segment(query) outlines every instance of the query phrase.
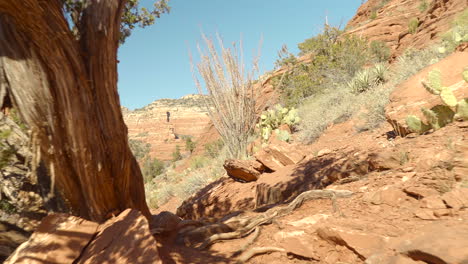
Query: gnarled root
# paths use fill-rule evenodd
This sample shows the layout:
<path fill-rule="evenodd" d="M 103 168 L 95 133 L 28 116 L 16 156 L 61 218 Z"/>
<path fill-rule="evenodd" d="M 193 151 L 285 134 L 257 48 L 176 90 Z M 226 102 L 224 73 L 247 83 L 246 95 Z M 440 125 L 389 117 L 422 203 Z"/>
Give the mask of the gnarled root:
<path fill-rule="evenodd" d="M 199 249 L 205 249 L 217 241 L 233 239 L 245 237 L 262 225 L 271 223 L 274 218 L 280 217 L 288 214 L 302 205 L 303 202 L 314 199 L 330 199 L 335 200 L 337 198 L 343 198 L 350 197 L 353 193 L 347 190 L 311 190 L 302 193 L 293 200 L 292 202 L 285 206 L 280 206 L 272 208 L 263 213 L 254 216 L 248 217 L 242 215 L 226 220 L 222 224 L 233 227 L 233 231 L 222 233 L 218 233 L 211 236 L 202 243 Z M 336 202 L 334 201 L 334 208 L 337 210 Z M 198 229 L 193 230 L 198 232 Z M 201 228 L 207 228 L 206 226 Z"/>

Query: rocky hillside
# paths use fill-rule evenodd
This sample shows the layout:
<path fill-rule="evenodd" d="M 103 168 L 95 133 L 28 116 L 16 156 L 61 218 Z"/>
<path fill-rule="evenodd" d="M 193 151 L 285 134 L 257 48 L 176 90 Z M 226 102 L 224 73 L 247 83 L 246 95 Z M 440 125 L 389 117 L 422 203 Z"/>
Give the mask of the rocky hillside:
<path fill-rule="evenodd" d="M 181 146 L 181 150 L 184 150 L 184 141 L 182 137 L 187 136 L 192 137 L 192 140 L 197 141 L 203 133 L 207 131 L 209 127 L 210 121 L 203 99 L 200 95 L 188 95 L 178 99 L 160 99 L 142 108 L 131 111 L 125 108 L 122 109 L 124 120 L 128 128 L 128 134 L 130 139 L 137 139 L 147 143 L 151 144 L 150 156 L 166 161 L 172 158 L 171 153 L 173 153 L 177 145 Z M 169 113 L 169 122 L 168 120 L 167 113 Z"/>
<path fill-rule="evenodd" d="M 455 16 L 468 7 L 468 2 L 465 0 L 369 0 L 360 7 L 355 15 L 347 25 L 349 34 L 359 35 L 367 38 L 371 41 L 375 40 L 384 42 L 394 51 L 393 55 L 397 56 L 410 47 L 418 49 L 429 46 L 439 39 L 442 34 L 448 31 L 452 27 L 451 23 Z M 412 31 L 410 23 L 415 23 L 416 27 Z"/>

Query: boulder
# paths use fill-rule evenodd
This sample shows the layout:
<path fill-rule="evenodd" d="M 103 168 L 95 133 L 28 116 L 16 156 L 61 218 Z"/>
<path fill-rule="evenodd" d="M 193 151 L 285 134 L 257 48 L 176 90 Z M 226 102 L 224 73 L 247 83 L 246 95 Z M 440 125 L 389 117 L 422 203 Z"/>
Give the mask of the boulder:
<path fill-rule="evenodd" d="M 421 111 L 421 107 L 430 108 L 439 104 L 443 104 L 439 96 L 434 95 L 425 90 L 420 81 L 426 79 L 429 72 L 434 69 L 440 69 L 442 76 L 442 84 L 452 90 L 457 98 L 459 99 L 468 97 L 468 84 L 462 78 L 462 73 L 468 59 L 468 52 L 456 52 L 440 61 L 426 68 L 399 85 L 393 92 L 390 97 L 390 103 L 386 106 L 385 111 L 387 121 L 392 125 L 399 135 L 404 136 L 410 132 L 406 124 L 406 117 L 409 115 L 415 115 L 424 120 L 424 116 Z"/>
<path fill-rule="evenodd" d="M 268 146 L 264 148 L 260 151 L 255 154 L 255 158 L 266 167 L 272 171 L 276 171 L 286 166 L 291 165 L 297 164 L 305 158 L 305 154 L 298 150 L 296 146 L 288 143 L 277 140 L 273 140 Z"/>
<path fill-rule="evenodd" d="M 261 174 L 266 168 L 260 162 L 253 160 L 236 160 L 230 159 L 226 160 L 223 166 L 230 177 L 241 180 L 247 182 L 254 181 L 258 179 Z"/>
<path fill-rule="evenodd" d="M 468 188 L 456 188 L 442 195 L 442 199 L 449 208 L 454 208 L 452 209 L 458 210 L 465 207 L 468 207 Z"/>
<path fill-rule="evenodd" d="M 19 246 L 13 254 L 6 260 L 5 264 L 22 263 L 73 263 L 80 255 L 83 250 L 96 233 L 98 228 L 98 224 L 77 217 L 64 214 L 54 214 L 46 216 L 28 241 Z"/>
<path fill-rule="evenodd" d="M 98 233 L 81 254 L 77 264 L 106 263 L 160 263 L 159 255 L 156 241 L 150 232 L 147 219 L 137 210 L 127 209 L 116 217 L 110 219 L 103 224 L 99 226 Z"/>
<path fill-rule="evenodd" d="M 386 242 L 382 237 L 372 234 L 361 232 L 354 230 L 344 230 L 337 228 L 325 226 L 317 229 L 317 233 L 319 237 L 333 244 L 338 245 L 345 246 L 350 249 L 354 252 L 362 259 L 366 259 L 376 252 L 381 251 L 386 247 Z"/>
<path fill-rule="evenodd" d="M 19 246 L 13 254 L 4 263 L 35 263 L 39 264 L 50 263 L 160 263 L 159 255 L 157 250 L 156 241 L 150 232 L 147 220 L 138 210 L 127 209 L 116 217 L 112 218 L 100 225 L 96 223 L 65 214 L 53 214 L 44 218 L 36 231 L 26 242 Z"/>
<path fill-rule="evenodd" d="M 369 165 L 371 170 L 379 170 L 377 171 L 393 169 L 400 167 L 405 161 L 406 157 L 406 153 L 402 152 L 392 151 L 386 151 L 384 152 L 377 152 L 369 154 Z"/>
<path fill-rule="evenodd" d="M 412 237 L 403 240 L 397 250 L 401 254 L 409 257 L 414 260 L 419 260 L 425 263 L 466 263 L 468 260 L 468 226 L 466 223 L 462 223 L 455 225 L 434 223 L 436 224 L 429 225 Z"/>

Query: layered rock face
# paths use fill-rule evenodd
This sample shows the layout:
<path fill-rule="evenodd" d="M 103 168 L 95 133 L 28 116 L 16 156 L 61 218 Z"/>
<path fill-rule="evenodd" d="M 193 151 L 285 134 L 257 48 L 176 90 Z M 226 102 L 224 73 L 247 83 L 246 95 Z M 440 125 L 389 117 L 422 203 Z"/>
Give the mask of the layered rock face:
<path fill-rule="evenodd" d="M 413 47 L 419 49 L 429 46 L 439 39 L 440 35 L 448 31 L 452 26 L 451 21 L 462 11 L 468 7 L 468 2 L 465 0 L 441 0 L 425 1 L 403 0 L 392 0 L 388 1 L 378 0 L 369 0 L 360 7 L 355 15 L 348 24 L 349 33 L 365 37 L 371 41 L 375 40 L 385 42 L 392 50 L 394 56 L 398 56 L 409 47 Z M 420 22 L 415 32 L 410 32 L 409 27 L 410 20 L 416 19 Z"/>
<path fill-rule="evenodd" d="M 178 99 L 163 99 L 157 100 L 141 109 L 131 111 L 125 108 L 122 109 L 124 120 L 128 128 L 128 134 L 130 139 L 137 139 L 147 143 L 151 144 L 150 156 L 166 161 L 172 158 L 171 154 L 175 151 L 176 145 L 180 146 L 181 151 L 185 151 L 185 145 L 184 136 L 191 136 L 193 141 L 197 141 L 210 127 L 210 120 L 201 95 L 188 95 Z"/>

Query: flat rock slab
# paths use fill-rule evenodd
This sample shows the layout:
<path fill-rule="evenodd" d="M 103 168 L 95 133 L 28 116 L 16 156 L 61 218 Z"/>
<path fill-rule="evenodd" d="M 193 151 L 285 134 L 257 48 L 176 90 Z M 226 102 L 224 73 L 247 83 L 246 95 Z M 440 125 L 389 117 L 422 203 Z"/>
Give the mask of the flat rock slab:
<path fill-rule="evenodd" d="M 88 221 L 77 217 L 64 214 L 53 214 L 44 218 L 35 233 L 31 236 L 29 240 L 24 243 L 17 248 L 14 254 L 9 257 L 5 263 L 11 264 L 16 263 L 40 264 L 47 263 L 73 263 L 79 256 L 83 249 L 93 237 L 97 231 L 98 227 L 97 223 Z"/>
<path fill-rule="evenodd" d="M 147 220 L 140 212 L 131 209 L 127 209 L 116 217 L 112 218 L 100 226 L 96 236 L 87 247 L 76 264 L 86 263 L 88 264 L 95 263 L 160 263 L 160 259 L 158 253 L 155 239 L 150 232 Z"/>

